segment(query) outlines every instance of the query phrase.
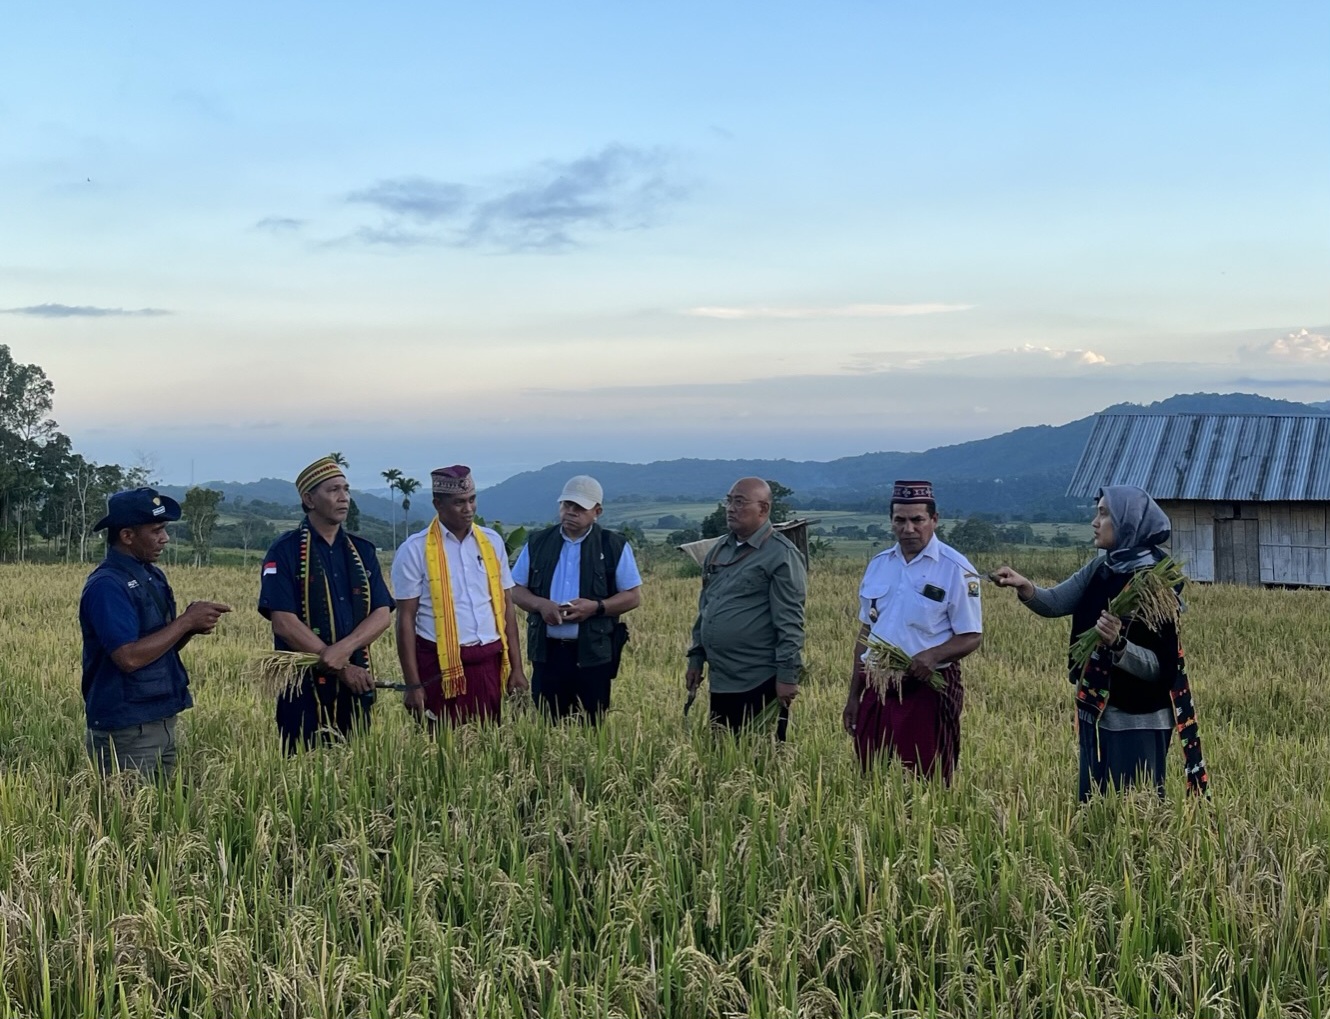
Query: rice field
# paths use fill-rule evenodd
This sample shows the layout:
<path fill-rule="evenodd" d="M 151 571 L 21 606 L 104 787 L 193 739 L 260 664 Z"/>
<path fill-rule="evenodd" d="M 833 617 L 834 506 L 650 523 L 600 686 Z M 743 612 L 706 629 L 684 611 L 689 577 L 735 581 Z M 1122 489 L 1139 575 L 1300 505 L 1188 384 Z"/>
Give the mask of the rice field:
<path fill-rule="evenodd" d="M 0 1015 L 32 1017 L 445 1017 L 1296 1016 L 1330 1016 L 1330 812 L 1323 787 L 1330 749 L 1326 654 L 1330 599 L 1324 592 L 1191 588 L 1183 631 L 1215 797 L 1210 804 L 1185 799 L 1175 751 L 1167 800 L 1135 793 L 1076 807 L 1072 695 L 1061 669 L 1069 624 L 1036 619 L 1008 593 L 985 588 L 986 646 L 967 662 L 962 759 L 951 790 L 886 768 L 861 778 L 841 726 L 859 563 L 816 562 L 811 580 L 806 683 L 783 748 L 761 732 L 737 742 L 708 733 L 701 710 L 683 719 L 682 667 L 698 580 L 649 574 L 607 726 L 596 732 L 512 712 L 502 727 L 449 732 L 433 743 L 413 728 L 392 694 L 380 702 L 370 737 L 289 760 L 282 758 L 270 708 L 245 677 L 250 661 L 269 646 L 253 571 L 171 569 L 179 598 L 220 598 L 238 607 L 212 638 L 196 638 L 186 652 L 197 704 L 182 720 L 182 768 L 168 788 L 96 780 L 84 756 L 76 606 L 83 568 L 0 567 Z M 1037 566 L 1012 562 L 1047 581 L 1076 565 Z M 387 643 L 376 650 L 382 672 L 397 672 Z"/>

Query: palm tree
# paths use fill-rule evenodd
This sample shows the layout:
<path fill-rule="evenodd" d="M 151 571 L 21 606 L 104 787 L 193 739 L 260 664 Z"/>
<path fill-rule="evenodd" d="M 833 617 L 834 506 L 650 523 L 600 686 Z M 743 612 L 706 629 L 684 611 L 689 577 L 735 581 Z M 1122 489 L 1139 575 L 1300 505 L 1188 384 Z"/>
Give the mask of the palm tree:
<path fill-rule="evenodd" d="M 336 464 L 344 468 L 349 467 L 349 462 L 342 453 L 338 451 L 334 451 L 329 454 L 329 458 Z"/>
<path fill-rule="evenodd" d="M 397 490 L 399 481 L 403 476 L 402 471 L 396 468 L 392 468 L 381 472 L 381 476 L 387 481 L 390 492 L 390 500 L 393 492 Z M 395 550 L 397 546 L 395 531 L 395 515 L 393 515 L 391 520 L 392 534 L 392 545 Z"/>
<path fill-rule="evenodd" d="M 417 479 L 403 477 L 397 481 L 397 489 L 403 495 L 402 504 L 404 519 L 404 539 L 409 530 L 408 512 L 410 505 L 410 495 L 420 489 L 420 483 Z"/>

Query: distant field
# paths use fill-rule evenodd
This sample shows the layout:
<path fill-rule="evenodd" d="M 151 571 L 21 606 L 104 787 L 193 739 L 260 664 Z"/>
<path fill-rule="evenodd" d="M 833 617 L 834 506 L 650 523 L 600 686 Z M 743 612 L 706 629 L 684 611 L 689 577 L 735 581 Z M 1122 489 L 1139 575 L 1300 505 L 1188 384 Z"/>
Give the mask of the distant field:
<path fill-rule="evenodd" d="M 634 521 L 641 522 L 644 535 L 650 542 L 664 542 L 675 528 L 652 527 L 660 518 L 671 515 L 688 519 L 695 528 L 714 510 L 717 503 L 674 503 L 649 501 L 638 503 L 613 503 L 605 508 L 603 520 L 610 527 Z M 817 519 L 817 526 L 831 533 L 838 527 L 853 527 L 866 528 L 877 524 L 886 535 L 877 541 L 839 537 L 828 533 L 835 554 L 856 559 L 865 559 L 895 542 L 890 533 L 890 516 L 845 510 L 797 510 L 795 516 Z M 1090 546 L 1089 520 L 1059 523 L 1051 522 L 1031 524 L 1034 532 L 1046 542 L 1062 531 L 1079 545 Z M 959 521 L 942 517 L 941 524 L 948 527 Z"/>

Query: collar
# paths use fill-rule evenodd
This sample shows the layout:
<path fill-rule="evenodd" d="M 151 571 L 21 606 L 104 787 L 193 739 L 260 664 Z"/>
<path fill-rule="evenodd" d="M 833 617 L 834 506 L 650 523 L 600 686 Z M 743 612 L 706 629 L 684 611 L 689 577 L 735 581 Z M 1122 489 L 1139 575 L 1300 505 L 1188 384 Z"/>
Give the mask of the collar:
<path fill-rule="evenodd" d="M 560 525 L 560 534 L 564 542 L 571 545 L 577 546 L 583 543 L 590 535 L 595 526 L 594 524 L 582 535 L 575 539 L 568 537 Z"/>
<path fill-rule="evenodd" d="M 320 540 L 326 547 L 331 547 L 337 543 L 342 531 L 342 525 L 339 524 L 336 532 L 331 540 L 325 539 L 318 529 L 314 527 L 307 514 L 302 521 L 302 525 L 308 529 L 312 535 Z"/>
<path fill-rule="evenodd" d="M 940 557 L 940 544 L 935 533 L 930 540 L 916 556 L 915 560 L 922 558 L 927 558 L 937 561 Z M 904 562 L 904 557 L 900 550 L 899 542 L 886 551 L 889 557 L 898 557 Z"/>
<path fill-rule="evenodd" d="M 475 537 L 476 533 L 476 525 L 473 523 L 466 533 L 460 538 L 438 520 L 440 532 L 441 530 L 445 541 L 450 539 L 461 545 L 469 538 Z"/>
<path fill-rule="evenodd" d="M 152 564 L 144 562 L 131 555 L 121 551 L 117 548 L 108 547 L 106 558 L 113 561 L 151 571 Z"/>
<path fill-rule="evenodd" d="M 745 539 L 740 540 L 731 532 L 727 532 L 727 539 L 733 543 L 736 548 L 746 544 L 760 549 L 773 532 L 773 526 L 769 518 L 763 525 Z"/>

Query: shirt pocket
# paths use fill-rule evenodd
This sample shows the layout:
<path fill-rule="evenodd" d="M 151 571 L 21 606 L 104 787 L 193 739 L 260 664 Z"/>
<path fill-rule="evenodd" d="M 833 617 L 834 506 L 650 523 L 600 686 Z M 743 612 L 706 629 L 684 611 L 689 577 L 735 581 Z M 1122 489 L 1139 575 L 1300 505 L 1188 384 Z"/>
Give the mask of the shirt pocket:
<path fill-rule="evenodd" d="M 125 701 L 137 703 L 157 700 L 173 696 L 176 692 L 176 672 L 172 665 L 170 652 L 155 662 L 136 671 L 125 675 L 123 687 Z"/>
<path fill-rule="evenodd" d="M 941 603 L 928 598 L 918 591 L 914 591 L 910 596 L 912 600 L 908 625 L 922 634 L 935 636 L 949 629 L 948 605 L 945 599 Z"/>

